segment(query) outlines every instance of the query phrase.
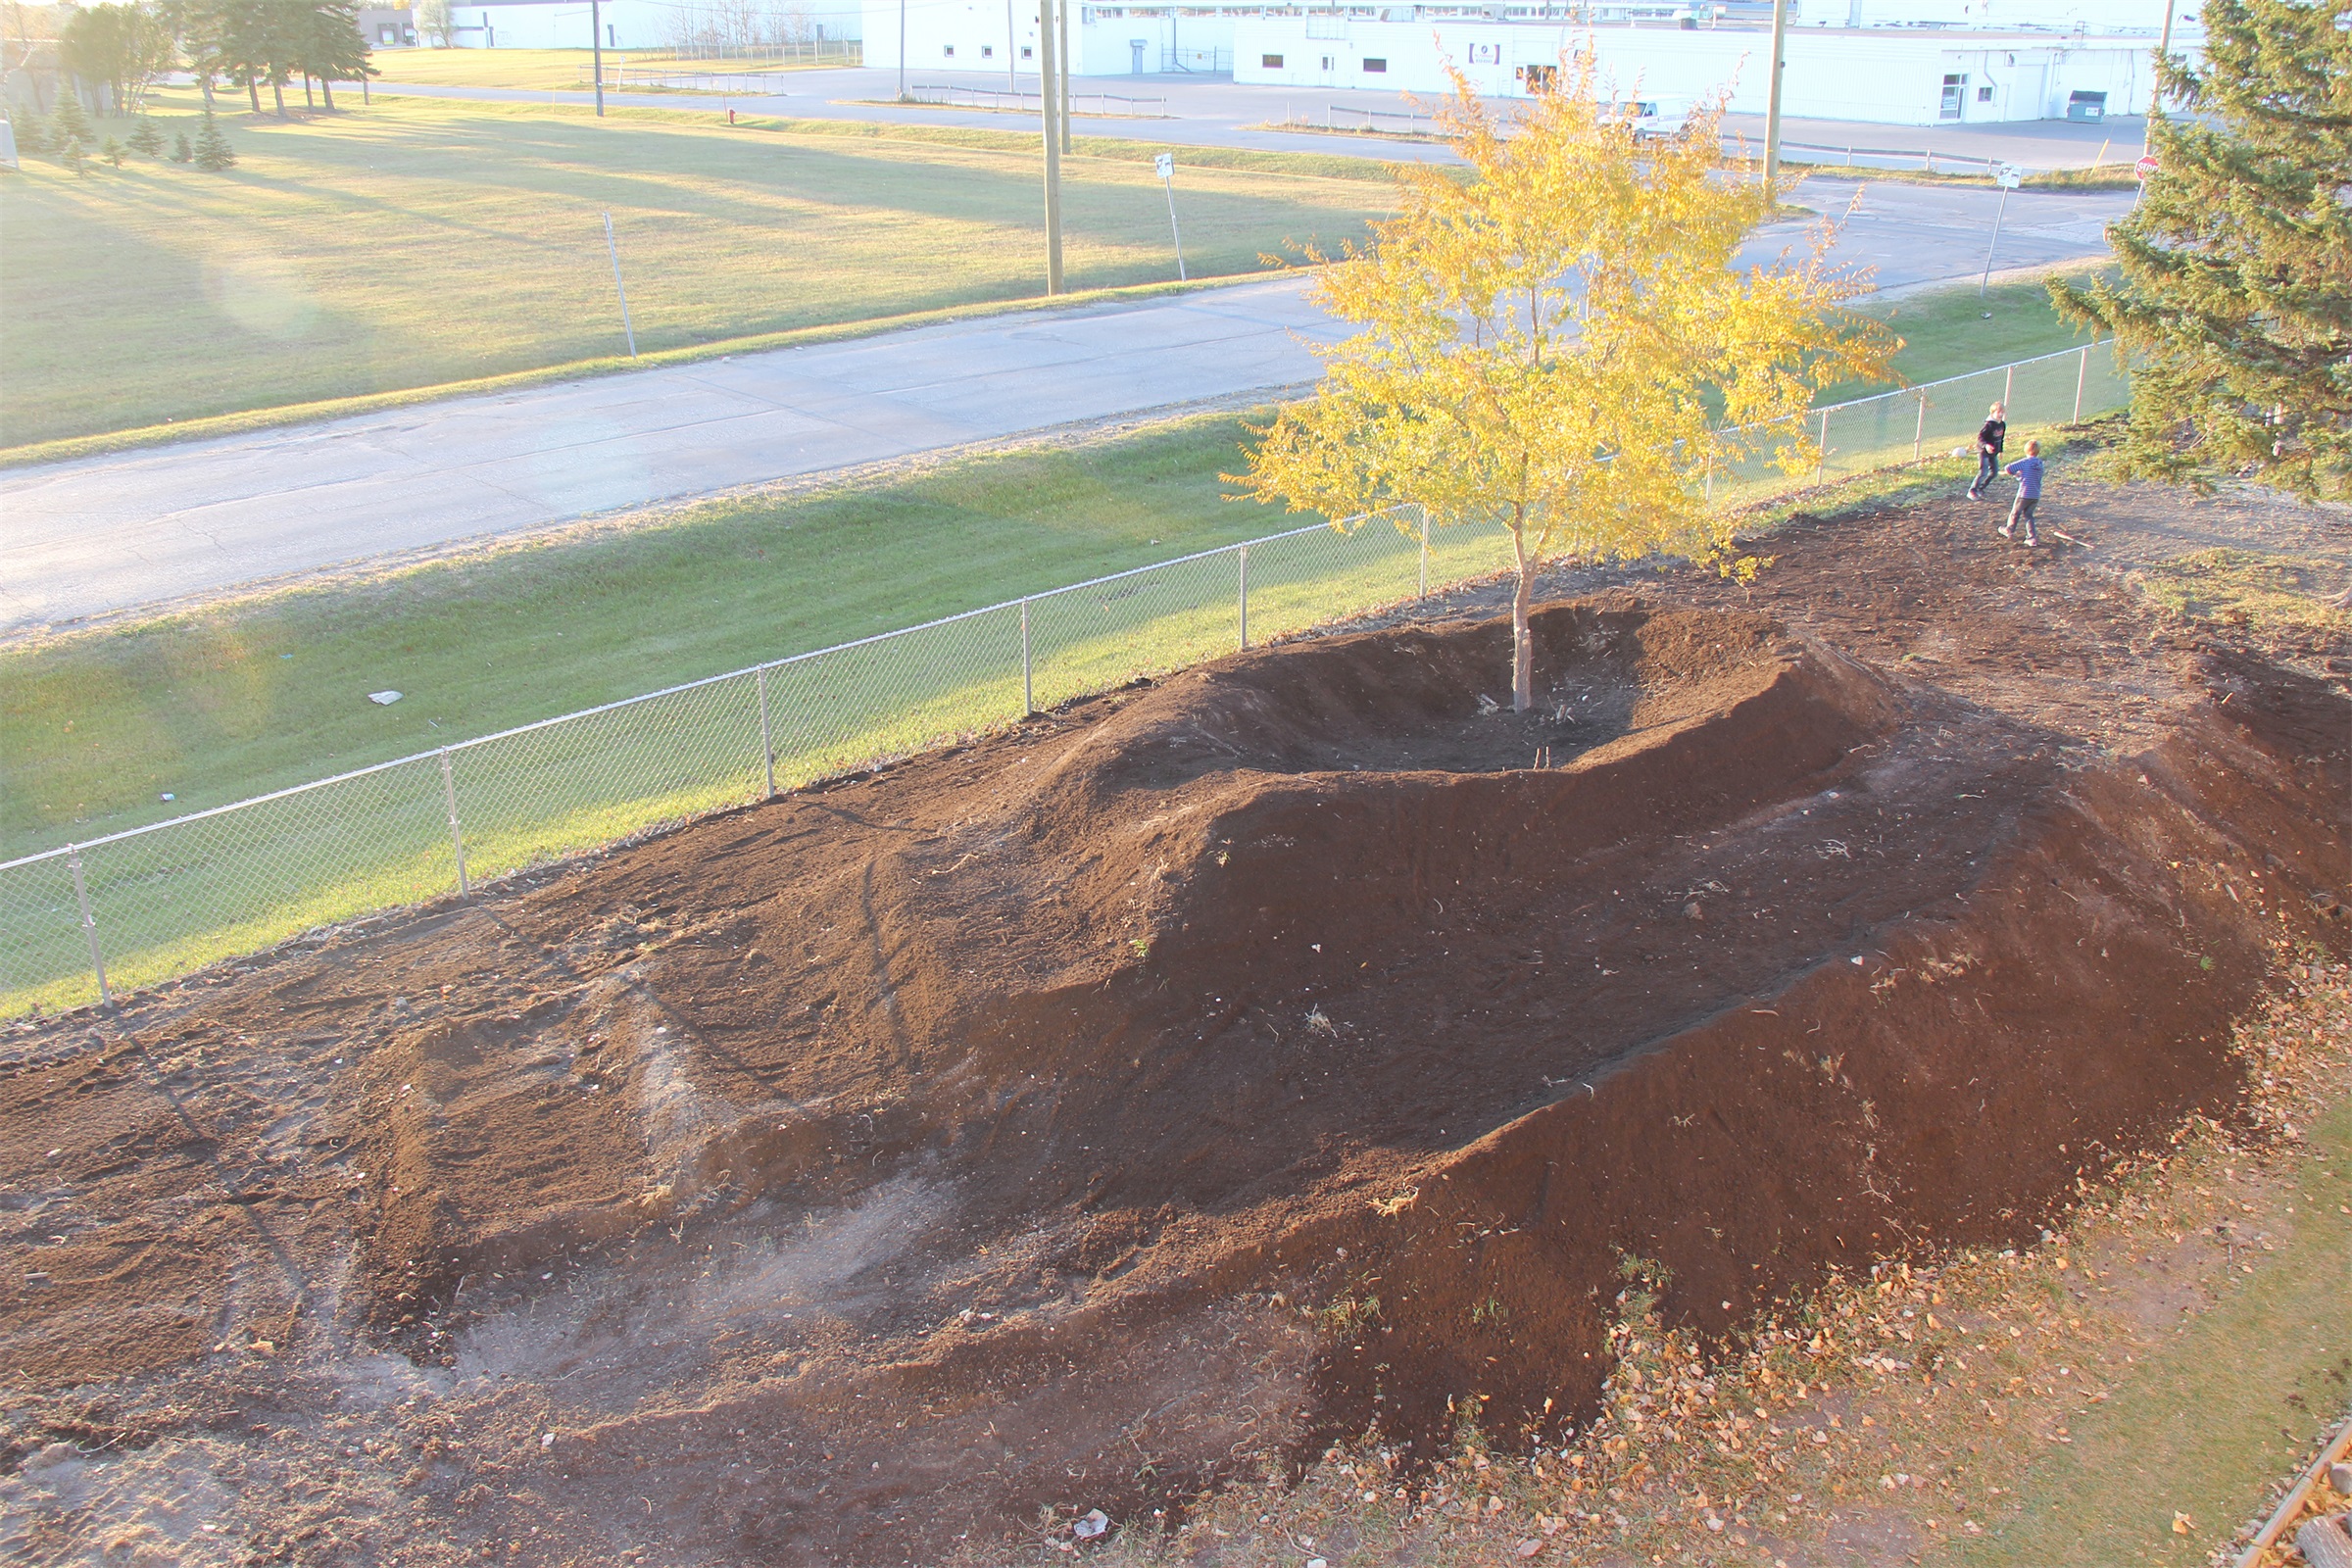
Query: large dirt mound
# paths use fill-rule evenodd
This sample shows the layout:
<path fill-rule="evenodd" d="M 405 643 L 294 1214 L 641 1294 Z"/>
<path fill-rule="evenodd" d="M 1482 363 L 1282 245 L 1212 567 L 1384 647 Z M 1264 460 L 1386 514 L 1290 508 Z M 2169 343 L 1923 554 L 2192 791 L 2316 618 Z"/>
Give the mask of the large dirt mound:
<path fill-rule="evenodd" d="M 1425 1446 L 1473 1407 L 1492 1430 L 1553 1429 L 1589 1409 L 1623 1255 L 1671 1269 L 1670 1312 L 1718 1330 L 1822 1272 L 1909 1245 L 2018 1235 L 2101 1159 L 2231 1094 L 2224 1038 L 2280 938 L 2322 937 L 2345 851 L 2344 701 L 2277 667 L 2206 658 L 2132 752 L 2105 749 L 1957 689 L 1875 669 L 1785 617 L 1618 594 L 1543 611 L 1536 712 L 1493 710 L 1509 640 L 1500 621 L 1366 632 L 1241 656 L 919 762 L 716 818 L 537 881 L 237 965 L 127 1009 L 22 1033 L 0 1135 L 30 1287 L 1 1309 L 20 1451 L 79 1431 L 247 1466 L 249 1430 L 334 1500 L 256 1509 L 246 1545 L 321 1558 L 401 1543 L 404 1561 L 519 1541 L 535 1560 L 932 1561 L 1052 1507 L 1148 1519 L 1242 1466 L 1372 1422 Z M 77 1528 L 36 1507 L 19 1547 L 67 1552 Z M 374 1539 L 331 1521 L 371 1505 L 392 1519 Z"/>

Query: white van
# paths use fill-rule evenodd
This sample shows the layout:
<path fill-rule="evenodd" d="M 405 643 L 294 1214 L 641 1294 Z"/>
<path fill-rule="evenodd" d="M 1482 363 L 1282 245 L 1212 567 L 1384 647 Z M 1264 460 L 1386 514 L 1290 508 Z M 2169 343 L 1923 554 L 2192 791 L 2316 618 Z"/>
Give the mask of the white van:
<path fill-rule="evenodd" d="M 1636 142 L 1678 138 L 1686 131 L 1694 105 L 1689 98 L 1661 98 L 1623 99 L 1613 106 L 1617 115 L 1631 125 Z"/>

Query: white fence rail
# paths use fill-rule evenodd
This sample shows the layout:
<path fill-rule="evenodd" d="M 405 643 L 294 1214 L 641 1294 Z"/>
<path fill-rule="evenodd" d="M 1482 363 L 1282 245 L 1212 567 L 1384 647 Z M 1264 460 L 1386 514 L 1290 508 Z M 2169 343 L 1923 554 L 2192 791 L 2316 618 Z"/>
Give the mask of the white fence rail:
<path fill-rule="evenodd" d="M 270 794 L 0 862 L 0 1017 L 101 1002 L 331 922 L 472 890 L 487 880 L 648 829 L 955 740 L 1089 694 L 1501 569 L 1506 560 L 1497 530 L 1446 530 L 1429 539 L 1415 509 L 1393 509 L 1403 525 L 1295 529 L 694 681 Z M 1807 418 L 1823 449 L 1814 478 L 1823 480 L 1942 455 L 1970 439 L 1990 401 L 2009 404 L 2012 430 L 2078 420 L 2121 405 L 2126 385 L 2107 355 L 2083 348 L 1815 411 Z M 1761 462 L 1706 478 L 1717 500 L 1745 502 L 1798 486 Z"/>

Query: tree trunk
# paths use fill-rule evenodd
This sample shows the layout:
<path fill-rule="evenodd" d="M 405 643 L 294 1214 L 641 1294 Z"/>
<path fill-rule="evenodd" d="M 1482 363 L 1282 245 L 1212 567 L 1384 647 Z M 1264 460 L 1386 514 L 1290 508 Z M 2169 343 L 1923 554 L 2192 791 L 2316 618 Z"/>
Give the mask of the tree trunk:
<path fill-rule="evenodd" d="M 313 93 L 311 74 L 305 71 L 303 80 L 306 103 L 306 112 L 315 112 L 317 108 L 317 101 Z"/>
<path fill-rule="evenodd" d="M 209 110 L 214 108 L 214 85 L 212 74 L 209 70 L 199 73 L 199 81 L 202 91 L 204 106 Z"/>
<path fill-rule="evenodd" d="M 331 81 L 321 75 L 319 79 L 319 87 L 326 112 L 332 114 L 336 111 L 332 98 Z"/>
<path fill-rule="evenodd" d="M 276 112 L 280 119 L 289 119 L 285 104 L 282 79 L 273 77 L 271 82 Z"/>
<path fill-rule="evenodd" d="M 249 77 L 247 82 L 252 112 L 258 116 L 261 112 L 261 107 L 258 96 L 258 79 Z"/>
<path fill-rule="evenodd" d="M 1512 603 L 1513 649 L 1512 704 L 1514 711 L 1525 712 L 1533 708 L 1533 668 L 1534 651 L 1530 621 L 1535 564 L 1528 555 L 1523 532 L 1515 526 L 1512 533 L 1516 578 Z"/>

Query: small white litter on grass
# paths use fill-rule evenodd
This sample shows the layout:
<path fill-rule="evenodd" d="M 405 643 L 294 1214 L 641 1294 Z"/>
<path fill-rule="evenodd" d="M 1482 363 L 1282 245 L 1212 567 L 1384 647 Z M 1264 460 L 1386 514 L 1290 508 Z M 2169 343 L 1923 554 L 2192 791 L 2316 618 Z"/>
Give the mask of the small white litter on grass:
<path fill-rule="evenodd" d="M 368 700 L 379 706 L 389 706 L 401 700 L 404 694 L 396 690 L 386 690 L 368 694 Z"/>

